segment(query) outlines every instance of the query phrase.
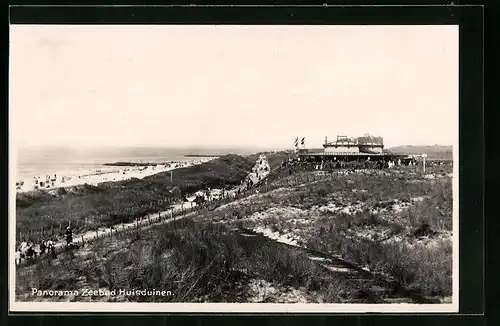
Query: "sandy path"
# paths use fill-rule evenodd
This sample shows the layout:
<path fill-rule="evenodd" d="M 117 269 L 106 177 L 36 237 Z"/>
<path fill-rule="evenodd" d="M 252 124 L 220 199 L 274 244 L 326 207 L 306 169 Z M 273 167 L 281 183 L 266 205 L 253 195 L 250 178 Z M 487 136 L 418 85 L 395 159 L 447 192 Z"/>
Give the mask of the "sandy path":
<path fill-rule="evenodd" d="M 400 295 L 399 300 L 405 299 L 409 299 L 415 303 L 439 303 L 443 298 L 427 298 L 403 287 L 395 280 L 388 276 L 372 272 L 356 265 L 341 258 L 341 257 L 299 246 L 283 239 L 278 239 L 267 234 L 259 229 L 260 233 L 249 229 L 240 229 L 241 235 L 246 236 L 254 236 L 261 237 L 270 241 L 284 246 L 293 249 L 302 251 L 308 254 L 308 258 L 313 261 L 317 262 L 324 268 L 334 273 L 353 274 L 359 274 L 362 278 L 374 280 L 385 289 L 395 291 Z"/>
<path fill-rule="evenodd" d="M 270 171 L 270 166 L 268 161 L 265 155 L 261 155 L 252 169 L 252 171 L 248 176 L 247 178 L 252 181 L 253 184 L 257 184 L 258 182 L 263 180 L 269 175 Z"/>
<path fill-rule="evenodd" d="M 83 233 L 73 234 L 73 243 L 79 245 L 90 241 L 110 235 L 110 234 L 124 231 L 139 227 L 142 229 L 149 225 L 156 225 L 172 221 L 173 219 L 167 218 L 180 211 L 186 211 L 192 207 L 196 207 L 196 203 L 182 202 L 174 205 L 169 209 L 161 212 L 144 216 L 134 222 L 120 223 L 107 228 L 100 228 L 96 230 L 87 231 Z M 54 245 L 56 249 L 60 249 L 66 245 L 65 238 L 55 242 Z M 175 220 L 183 218 L 191 214 L 188 214 L 177 216 L 176 215 Z M 40 252 L 39 244 L 34 246 L 36 252 Z"/>
<path fill-rule="evenodd" d="M 184 211 L 196 206 L 196 203 L 181 202 L 174 205 L 169 209 L 161 212 L 144 216 L 136 221 L 127 223 L 116 224 L 108 228 L 100 228 L 97 230 L 89 231 L 79 234 L 73 236 L 74 243 L 79 244 L 83 241 L 88 242 L 95 239 L 110 235 L 110 234 L 139 227 L 142 229 L 149 224 L 157 223 L 163 219 L 164 222 L 171 221 L 164 218 L 184 210 Z M 61 247 L 66 243 L 63 240 L 56 243 L 56 248 Z M 184 215 L 178 216 L 175 219 L 183 217 L 189 214 Z"/>
<path fill-rule="evenodd" d="M 150 225 L 158 225 L 170 222 L 174 220 L 169 218 L 165 218 L 181 211 L 187 211 L 188 209 L 196 207 L 196 202 L 180 202 L 173 205 L 167 210 L 152 214 L 147 215 L 135 221 L 127 223 L 119 223 L 107 228 L 101 228 L 77 234 L 73 234 L 73 243 L 79 245 L 83 242 L 87 242 L 110 235 L 111 233 L 120 232 L 124 230 L 128 230 L 139 227 L 142 229 Z M 262 171 L 267 163 L 267 159 L 265 156 L 261 156 L 257 161 L 254 167 L 255 171 L 249 173 L 249 177 L 256 178 L 256 171 Z M 226 192 L 229 198 L 235 197 L 238 190 L 243 191 L 245 187 L 240 185 L 232 188 Z M 64 247 L 66 243 L 65 239 L 55 241 L 55 248 L 58 249 Z M 196 212 L 194 212 L 174 217 L 176 221 Z M 268 176 L 269 172 L 262 174 L 260 174 L 262 179 Z M 36 252 L 40 252 L 39 243 L 35 247 Z"/>

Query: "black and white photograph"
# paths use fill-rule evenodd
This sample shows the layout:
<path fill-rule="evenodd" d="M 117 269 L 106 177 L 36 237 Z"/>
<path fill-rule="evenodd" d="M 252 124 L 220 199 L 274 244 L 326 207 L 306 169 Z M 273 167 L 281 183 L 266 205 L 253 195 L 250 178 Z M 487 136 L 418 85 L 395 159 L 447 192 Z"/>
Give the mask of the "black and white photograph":
<path fill-rule="evenodd" d="M 458 185 L 459 29 L 454 25 L 10 25 L 9 56 L 9 250 L 10 310 L 18 311 L 241 312 L 458 312 Z"/>

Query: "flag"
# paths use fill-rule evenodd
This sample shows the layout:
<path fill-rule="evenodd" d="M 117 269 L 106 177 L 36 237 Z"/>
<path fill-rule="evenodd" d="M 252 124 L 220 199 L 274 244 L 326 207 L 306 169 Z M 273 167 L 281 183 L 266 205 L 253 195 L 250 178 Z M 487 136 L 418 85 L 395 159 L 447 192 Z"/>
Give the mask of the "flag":
<path fill-rule="evenodd" d="M 305 143 L 305 138 L 304 136 L 301 140 L 301 145 L 304 145 Z"/>
<path fill-rule="evenodd" d="M 297 136 L 294 143 L 295 147 L 299 146 L 298 145 L 298 138 Z"/>

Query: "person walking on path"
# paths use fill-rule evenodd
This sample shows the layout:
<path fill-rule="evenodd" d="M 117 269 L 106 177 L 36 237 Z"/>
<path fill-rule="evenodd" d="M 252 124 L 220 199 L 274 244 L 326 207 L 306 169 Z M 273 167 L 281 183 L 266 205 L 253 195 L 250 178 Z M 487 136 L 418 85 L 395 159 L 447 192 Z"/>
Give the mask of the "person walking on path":
<path fill-rule="evenodd" d="M 45 253 L 47 249 L 46 242 L 45 240 L 42 240 L 39 246 L 40 250 L 40 255 L 46 254 Z"/>
<path fill-rule="evenodd" d="M 55 259 L 57 256 L 55 250 L 55 245 L 53 239 L 54 238 L 50 238 L 46 243 L 46 245 L 49 256 L 50 257 Z"/>
<path fill-rule="evenodd" d="M 66 230 L 65 234 L 67 245 L 68 246 L 72 243 L 73 237 L 72 231 L 70 227 L 68 226 Z"/>

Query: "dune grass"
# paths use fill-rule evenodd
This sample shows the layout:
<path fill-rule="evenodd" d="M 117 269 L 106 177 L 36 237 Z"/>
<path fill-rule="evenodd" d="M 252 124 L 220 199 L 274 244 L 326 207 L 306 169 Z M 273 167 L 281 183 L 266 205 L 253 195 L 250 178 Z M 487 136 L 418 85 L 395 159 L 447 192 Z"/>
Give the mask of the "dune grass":
<path fill-rule="evenodd" d="M 335 302 L 348 302 L 356 297 L 357 289 L 351 280 L 333 275 L 312 262 L 301 252 L 288 250 L 261 239 L 241 236 L 221 224 L 197 222 L 191 219 L 183 219 L 172 225 L 159 226 L 149 230 L 124 235 L 118 239 L 105 239 L 95 242 L 89 250 L 90 254 L 86 256 L 75 256 L 68 253 L 60 255 L 56 264 L 47 260 L 35 266 L 33 272 L 17 272 L 18 295 L 28 292 L 31 287 L 58 290 L 78 290 L 83 287 L 112 289 L 163 289 L 171 292 L 170 296 L 133 296 L 122 298 L 130 301 L 165 302 L 246 302 L 252 294 L 248 286 L 251 279 L 264 280 L 283 287 L 295 287 L 316 295 L 316 300 Z M 333 285 L 343 288 L 340 292 L 333 292 Z"/>
<path fill-rule="evenodd" d="M 368 208 L 381 202 L 391 202 L 396 199 L 410 202 L 412 197 L 427 196 L 423 200 L 413 203 L 398 215 L 390 211 L 386 213 L 393 217 L 389 221 L 367 210 L 351 215 L 332 213 L 318 219 L 306 243 L 308 247 L 327 252 L 335 253 L 361 266 L 365 266 L 372 271 L 389 275 L 406 287 L 430 296 L 451 296 L 452 280 L 452 244 L 450 239 L 431 238 L 443 232 L 451 232 L 453 223 L 452 212 L 452 187 L 450 179 L 445 178 L 434 181 L 410 182 L 411 178 L 394 179 L 382 178 L 371 178 L 360 184 L 357 177 L 349 177 L 355 182 L 350 184 L 333 185 L 323 184 L 309 188 L 311 195 L 308 200 L 318 204 L 334 201 L 340 192 L 340 202 L 364 202 Z M 357 236 L 376 227 L 389 230 L 388 239 L 399 237 L 400 241 L 385 241 L 381 237 L 369 238 Z M 424 229 L 428 230 L 420 235 L 430 237 L 431 245 L 415 241 L 418 233 Z M 357 187 L 367 189 L 366 193 L 354 193 L 349 189 Z M 375 236 L 380 235 L 375 231 Z"/>
<path fill-rule="evenodd" d="M 229 228 L 240 225 L 252 227 L 262 224 L 277 232 L 290 228 L 288 222 L 277 216 L 245 224 L 253 213 L 265 211 L 272 207 L 294 207 L 310 213 L 310 223 L 304 228 L 305 244 L 309 248 L 338 255 L 358 265 L 393 278 L 402 285 L 424 295 L 435 296 L 451 296 L 452 252 L 450 239 L 435 239 L 432 246 L 417 241 L 416 231 L 426 224 L 432 232 L 449 232 L 452 228 L 452 202 L 451 181 L 445 178 L 426 180 L 410 169 L 403 169 L 399 171 L 341 175 L 319 182 L 301 184 L 300 174 L 285 174 L 279 179 L 269 180 L 270 189 L 288 179 L 298 179 L 291 189 L 279 193 L 259 194 L 248 200 L 211 211 L 201 211 L 195 220 L 185 218 L 175 223 L 133 233 L 122 234 L 120 238 L 99 240 L 89 249 L 93 254 L 86 258 L 62 255 L 58 265 L 38 264 L 34 276 L 18 273 L 18 282 L 22 289 L 31 286 L 45 286 L 50 288 L 73 289 L 83 286 L 111 288 L 160 288 L 170 290 L 173 295 L 166 297 L 127 297 L 132 301 L 171 301 L 246 302 L 251 295 L 248 287 L 251 280 L 265 280 L 274 284 L 299 288 L 325 302 L 358 302 L 359 291 L 369 289 L 371 284 L 333 275 L 312 262 L 301 251 L 285 250 L 281 246 L 256 238 L 240 236 Z M 398 200 L 410 203 L 414 197 L 425 197 L 389 220 L 370 212 L 370 208 Z M 352 215 L 337 213 L 319 214 L 314 208 L 334 202 L 343 205 L 360 203 L 366 208 Z M 363 238 L 356 234 L 376 228 L 390 229 L 389 236 L 402 241 Z M 437 173 L 446 173 L 450 171 L 436 169 Z"/>
<path fill-rule="evenodd" d="M 452 258 L 452 245 L 450 239 L 441 239 L 438 234 L 450 234 L 453 225 L 452 210 L 452 180 L 448 176 L 432 180 L 425 179 L 408 168 L 390 171 L 374 171 L 374 173 L 338 175 L 320 182 L 300 184 L 308 172 L 302 171 L 272 182 L 287 184 L 288 179 L 292 184 L 292 189 L 276 195 L 263 194 L 246 203 L 219 210 L 217 220 L 226 222 L 235 221 L 235 225 L 251 228 L 261 226 L 282 234 L 292 232 L 304 240 L 304 244 L 309 248 L 340 255 L 349 261 L 394 278 L 402 285 L 428 296 L 451 296 Z M 304 212 L 301 217 L 313 222 L 299 227 L 300 233 L 290 231 L 298 228 L 288 216 L 276 216 L 268 210 L 273 207 L 297 208 Z M 349 215 L 341 212 L 317 211 L 316 208 L 333 203 L 338 207 L 359 205 L 360 210 Z M 443 175 L 450 173 L 451 167 L 438 166 L 433 170 L 427 172 Z M 431 245 L 419 243 L 417 238 L 422 235 L 430 238 Z M 391 210 L 393 205 L 403 205 L 404 209 L 397 213 Z M 260 212 L 265 214 L 258 219 L 248 219 L 254 214 Z M 385 209 L 381 216 L 372 212 L 374 208 Z M 396 242 L 386 241 L 394 238 L 402 240 Z M 370 237 L 361 237 L 364 233 Z"/>

